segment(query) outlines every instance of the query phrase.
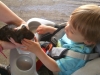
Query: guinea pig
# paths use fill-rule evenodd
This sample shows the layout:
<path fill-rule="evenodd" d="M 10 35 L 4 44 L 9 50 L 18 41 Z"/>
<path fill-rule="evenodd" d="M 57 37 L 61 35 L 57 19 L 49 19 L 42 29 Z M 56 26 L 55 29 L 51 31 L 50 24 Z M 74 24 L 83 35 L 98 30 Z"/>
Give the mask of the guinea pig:
<path fill-rule="evenodd" d="M 11 36 L 15 41 L 16 42 L 21 44 L 21 41 L 25 38 L 30 40 L 34 38 L 34 34 L 29 30 L 28 30 L 24 24 L 21 28 L 22 29 L 15 29 L 16 26 L 12 24 L 11 25 L 7 25 L 3 26 L 0 30 L 0 40 L 10 42 L 9 39 Z"/>

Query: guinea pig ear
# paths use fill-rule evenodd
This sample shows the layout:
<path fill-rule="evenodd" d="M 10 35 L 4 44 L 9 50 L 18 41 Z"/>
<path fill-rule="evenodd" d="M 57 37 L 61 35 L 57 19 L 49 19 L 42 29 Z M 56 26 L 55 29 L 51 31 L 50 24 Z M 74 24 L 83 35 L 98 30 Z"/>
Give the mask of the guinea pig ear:
<path fill-rule="evenodd" d="M 24 25 L 20 28 L 23 30 L 27 30 L 27 29 L 25 25 Z"/>

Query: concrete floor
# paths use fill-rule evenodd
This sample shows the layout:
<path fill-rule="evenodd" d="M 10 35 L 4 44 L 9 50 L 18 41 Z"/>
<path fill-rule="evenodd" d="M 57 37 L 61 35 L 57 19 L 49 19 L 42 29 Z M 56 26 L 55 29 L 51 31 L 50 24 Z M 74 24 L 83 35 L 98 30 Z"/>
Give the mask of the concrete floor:
<path fill-rule="evenodd" d="M 34 17 L 46 19 L 53 21 L 57 23 L 61 23 L 67 21 L 69 17 L 69 16 L 74 9 L 79 6 L 85 4 L 90 4 L 92 3 L 100 5 L 98 4 L 100 4 L 100 0 L 0 0 L 3 2 L 13 11 L 19 16 L 26 21 L 31 18 L 36 18 Z M 3 52 L 7 55 L 8 59 L 5 59 L 0 53 L 0 63 L 5 64 L 9 64 L 9 51 L 11 50 L 6 50 Z M 3 25 L 0 21 L 0 26 L 3 26 L 4 24 Z"/>

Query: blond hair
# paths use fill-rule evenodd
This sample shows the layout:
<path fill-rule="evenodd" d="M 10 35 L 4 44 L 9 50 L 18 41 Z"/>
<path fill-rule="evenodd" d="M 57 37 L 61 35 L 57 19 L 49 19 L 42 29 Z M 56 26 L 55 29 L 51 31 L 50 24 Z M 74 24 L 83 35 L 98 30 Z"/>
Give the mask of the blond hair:
<path fill-rule="evenodd" d="M 73 11 L 71 17 L 70 21 L 74 28 L 80 31 L 81 35 L 82 34 L 84 38 L 85 39 L 89 41 L 97 43 L 100 42 L 100 7 L 96 5 L 92 4 L 88 4 L 90 5 L 84 5 L 79 7 Z"/>

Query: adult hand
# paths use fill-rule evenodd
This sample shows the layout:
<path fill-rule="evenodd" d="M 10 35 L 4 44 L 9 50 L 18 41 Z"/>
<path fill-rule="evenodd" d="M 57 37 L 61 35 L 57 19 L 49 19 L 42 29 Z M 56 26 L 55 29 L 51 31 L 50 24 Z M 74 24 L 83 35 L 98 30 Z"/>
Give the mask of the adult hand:
<path fill-rule="evenodd" d="M 16 48 L 16 46 L 10 42 L 2 41 L 0 39 L 0 45 L 1 45 L 3 49 L 11 49 Z"/>
<path fill-rule="evenodd" d="M 23 45 L 18 43 L 14 41 L 14 39 L 10 37 L 9 41 L 14 45 L 15 45 L 16 48 L 22 48 L 23 46 Z"/>

